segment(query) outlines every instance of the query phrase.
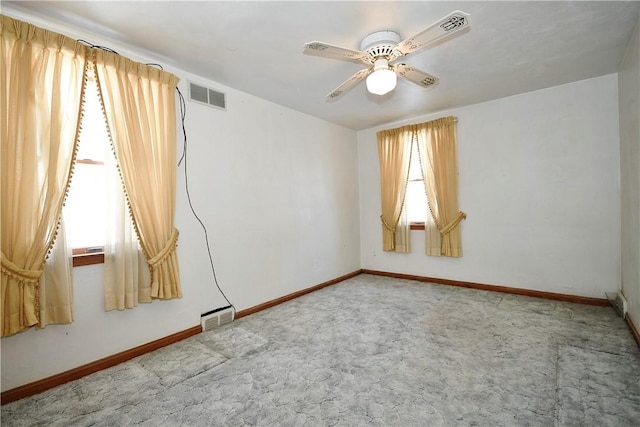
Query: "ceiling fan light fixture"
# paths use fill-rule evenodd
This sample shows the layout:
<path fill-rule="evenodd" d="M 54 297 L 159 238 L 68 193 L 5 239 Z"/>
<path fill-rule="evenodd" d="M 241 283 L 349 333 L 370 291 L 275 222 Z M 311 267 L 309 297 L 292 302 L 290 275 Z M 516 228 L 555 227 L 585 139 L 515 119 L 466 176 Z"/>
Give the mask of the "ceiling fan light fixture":
<path fill-rule="evenodd" d="M 437 42 L 444 41 L 455 34 L 460 34 L 470 26 L 469 14 L 459 10 L 455 10 L 414 35 L 402 40 L 400 34 L 390 30 L 377 31 L 368 35 L 361 41 L 360 50 L 350 49 L 318 41 L 312 41 L 305 44 L 306 52 L 313 53 L 317 55 L 352 61 L 360 61 L 366 64 L 367 68 L 358 71 L 326 96 L 326 101 L 334 101 L 366 79 L 366 85 L 369 92 L 380 96 L 386 94 L 395 89 L 397 82 L 397 75 L 424 88 L 430 87 L 438 83 L 438 77 L 425 72 L 404 63 L 397 63 L 396 61 L 420 49 L 435 46 Z"/>
<path fill-rule="evenodd" d="M 397 83 L 397 77 L 395 72 L 389 68 L 388 61 L 384 58 L 380 58 L 375 61 L 374 67 L 374 71 L 367 77 L 366 82 L 367 90 L 371 93 L 377 95 L 383 95 L 394 89 Z"/>

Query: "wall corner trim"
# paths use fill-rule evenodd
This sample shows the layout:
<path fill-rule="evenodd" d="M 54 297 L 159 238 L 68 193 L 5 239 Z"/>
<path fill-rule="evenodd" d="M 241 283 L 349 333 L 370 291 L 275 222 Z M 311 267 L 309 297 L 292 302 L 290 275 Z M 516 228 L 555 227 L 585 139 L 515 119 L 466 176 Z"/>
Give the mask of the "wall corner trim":
<path fill-rule="evenodd" d="M 433 283 L 462 287 L 528 296 L 576 303 L 599 306 L 609 306 L 610 304 L 608 300 L 604 298 L 596 298 L 572 295 L 518 288 L 455 280 L 429 277 L 381 271 L 363 269 L 362 273 L 369 274 Z"/>
<path fill-rule="evenodd" d="M 343 281 L 356 276 L 362 273 L 362 270 L 358 270 L 311 287 L 300 290 L 266 302 L 240 311 L 236 313 L 236 319 L 255 313 L 288 301 L 323 288 Z"/>
<path fill-rule="evenodd" d="M 52 376 L 5 391 L 1 393 L 0 398 L 2 405 L 34 395 L 55 387 L 107 368 L 111 367 L 129 360 L 133 358 L 177 342 L 202 332 L 201 324 L 190 328 L 156 340 L 95 361 Z"/>
<path fill-rule="evenodd" d="M 2 405 L 16 401 L 39 393 L 104 369 L 108 368 L 182 340 L 202 332 L 202 326 L 198 325 L 193 327 L 136 347 L 72 369 L 52 376 L 5 391 L 0 394 L 0 400 Z M 363 270 L 356 271 L 305 289 L 277 298 L 247 309 L 237 312 L 235 318 L 237 319 L 274 306 L 320 289 L 343 281 L 361 274 Z"/>
<path fill-rule="evenodd" d="M 639 347 L 640 347 L 640 331 L 636 326 L 628 314 L 625 316 L 625 320 L 635 340 Z"/>

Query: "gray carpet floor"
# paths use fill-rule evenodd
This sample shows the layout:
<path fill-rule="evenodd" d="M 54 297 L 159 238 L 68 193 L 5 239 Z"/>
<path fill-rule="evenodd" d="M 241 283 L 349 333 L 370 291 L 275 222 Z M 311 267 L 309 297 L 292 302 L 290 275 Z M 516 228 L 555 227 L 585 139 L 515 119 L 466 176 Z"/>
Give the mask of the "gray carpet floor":
<path fill-rule="evenodd" d="M 1 407 L 2 426 L 370 426 L 640 426 L 640 351 L 623 320 L 609 307 L 597 307 L 360 274 L 349 280 L 255 314 L 65 385 Z"/>

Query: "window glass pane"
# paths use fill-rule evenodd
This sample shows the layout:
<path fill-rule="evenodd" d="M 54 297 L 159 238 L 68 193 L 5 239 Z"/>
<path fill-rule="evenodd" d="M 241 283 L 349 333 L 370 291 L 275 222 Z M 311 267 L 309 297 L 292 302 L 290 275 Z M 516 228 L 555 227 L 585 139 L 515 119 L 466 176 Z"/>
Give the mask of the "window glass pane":
<path fill-rule="evenodd" d="M 106 208 L 105 201 L 105 186 L 104 165 L 76 163 L 74 173 L 65 207 L 65 222 L 71 248 L 80 248 L 98 246 L 103 246 L 105 241 Z"/>
<path fill-rule="evenodd" d="M 105 148 L 109 146 L 107 130 L 104 118 L 98 96 L 97 87 L 94 80 L 89 79 L 87 83 L 85 96 L 84 113 L 82 119 L 82 125 L 77 155 L 77 159 L 89 159 L 99 161 L 104 161 Z"/>
<path fill-rule="evenodd" d="M 421 170 L 418 152 L 416 143 L 414 142 L 412 146 L 411 161 L 409 171 L 409 178 L 405 200 L 405 209 L 407 210 L 408 220 L 411 222 L 424 222 L 427 214 L 427 203 L 425 190 L 423 182 L 422 170 Z"/>
<path fill-rule="evenodd" d="M 109 145 L 106 127 L 98 98 L 97 88 L 94 80 L 90 79 L 87 83 L 78 150 L 74 172 L 64 209 L 65 221 L 69 244 L 73 249 L 100 246 L 104 246 L 106 238 L 106 208 L 105 197 L 106 183 L 105 168 L 103 164 L 82 163 L 81 160 L 91 160 L 97 162 L 103 162 L 105 157 L 109 152 Z"/>
<path fill-rule="evenodd" d="M 409 181 L 407 187 L 407 191 L 405 199 L 405 207 L 407 210 L 408 220 L 411 222 L 424 222 L 426 217 L 427 205 L 426 195 L 422 179 L 419 181 Z"/>

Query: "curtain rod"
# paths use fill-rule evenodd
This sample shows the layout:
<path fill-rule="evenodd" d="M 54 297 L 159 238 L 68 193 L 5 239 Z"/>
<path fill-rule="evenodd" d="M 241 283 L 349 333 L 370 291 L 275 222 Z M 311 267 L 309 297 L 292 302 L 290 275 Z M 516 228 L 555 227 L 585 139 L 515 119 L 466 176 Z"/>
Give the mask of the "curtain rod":
<path fill-rule="evenodd" d="M 449 118 L 447 117 L 452 117 L 452 121 L 455 123 L 458 123 L 458 118 L 454 116 L 446 116 L 444 117 L 440 117 L 440 119 Z M 412 126 L 411 124 L 407 125 L 406 125 L 398 127 L 397 129 L 400 129 L 405 127 Z M 381 130 L 377 132 L 381 132 L 384 130 Z"/>

